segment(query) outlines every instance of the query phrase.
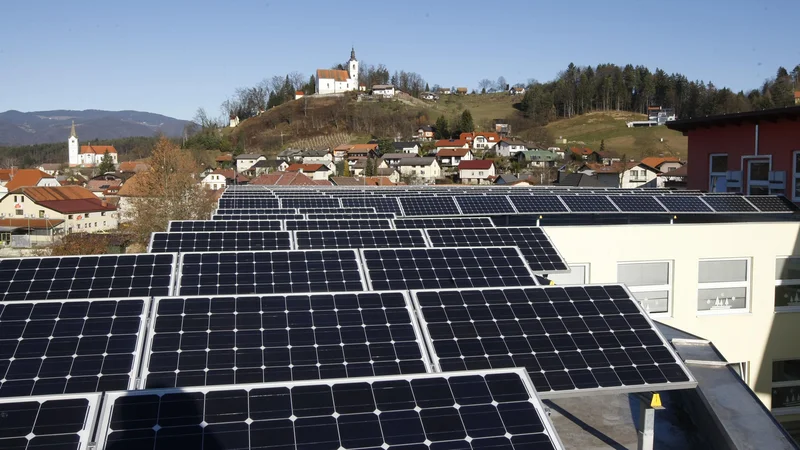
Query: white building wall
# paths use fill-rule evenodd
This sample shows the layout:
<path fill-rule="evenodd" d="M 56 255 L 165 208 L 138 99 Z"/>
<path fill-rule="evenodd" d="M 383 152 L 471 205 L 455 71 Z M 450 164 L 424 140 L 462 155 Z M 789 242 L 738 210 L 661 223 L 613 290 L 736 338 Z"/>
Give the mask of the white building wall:
<path fill-rule="evenodd" d="M 201 182 L 203 187 L 214 190 L 225 188 L 226 184 L 226 180 L 224 175 L 216 174 L 213 173 L 206 176 Z"/>
<path fill-rule="evenodd" d="M 79 157 L 79 143 L 77 137 L 71 136 L 68 140 L 68 153 L 69 165 L 73 166 L 80 164 Z"/>
<path fill-rule="evenodd" d="M 762 223 L 610 226 L 553 226 L 544 228 L 556 247 L 569 264 L 589 264 L 589 283 L 613 283 L 617 281 L 617 262 L 671 261 L 672 267 L 671 312 L 653 316 L 655 320 L 711 341 L 729 362 L 746 362 L 750 365 L 748 384 L 769 409 L 771 401 L 772 361 L 786 359 L 800 359 L 800 312 L 776 312 L 774 306 L 776 258 L 800 255 L 800 223 Z M 698 312 L 698 264 L 701 259 L 748 258 L 750 262 L 749 305 L 743 310 Z M 574 237 L 588 233 L 603 239 L 602 250 Z M 798 416 L 785 416 L 780 419 L 798 419 Z"/>
<path fill-rule="evenodd" d="M 657 177 L 657 174 L 649 170 L 639 167 L 634 167 L 634 168 L 624 171 L 621 177 L 620 188 L 641 188 L 645 187 L 650 188 L 663 187 L 664 183 L 663 177 Z"/>

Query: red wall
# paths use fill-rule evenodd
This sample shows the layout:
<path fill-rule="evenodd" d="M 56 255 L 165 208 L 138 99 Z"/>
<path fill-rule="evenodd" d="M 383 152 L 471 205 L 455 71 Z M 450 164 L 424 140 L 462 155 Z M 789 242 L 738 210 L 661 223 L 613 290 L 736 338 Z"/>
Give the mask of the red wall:
<path fill-rule="evenodd" d="M 688 132 L 688 189 L 709 190 L 709 155 L 713 153 L 728 153 L 728 170 L 743 170 L 741 157 L 755 155 L 755 124 L 743 124 L 699 129 Z M 759 123 L 759 155 L 772 155 L 772 171 L 786 171 L 787 187 L 787 196 L 791 197 L 792 159 L 792 152 L 800 150 L 800 122 L 783 120 L 777 123 L 763 122 Z"/>

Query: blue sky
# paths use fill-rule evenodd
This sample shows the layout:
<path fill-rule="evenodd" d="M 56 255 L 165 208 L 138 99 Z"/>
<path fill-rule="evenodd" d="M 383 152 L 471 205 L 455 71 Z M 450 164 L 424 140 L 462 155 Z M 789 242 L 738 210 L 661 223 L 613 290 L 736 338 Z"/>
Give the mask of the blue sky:
<path fill-rule="evenodd" d="M 789 70 L 800 62 L 800 49 L 796 41 L 797 0 L 673 0 L 669 1 L 589 0 L 557 1 L 509 0 L 503 2 L 436 0 L 381 3 L 353 0 L 347 2 L 271 0 L 261 1 L 159 0 L 116 1 L 100 0 L 30 0 L 4 3 L 0 17 L 0 110 L 92 109 L 135 109 L 190 119 L 200 105 L 216 116 L 220 105 L 237 87 L 250 86 L 269 76 L 295 71 L 307 74 L 348 59 L 351 44 L 362 62 L 418 72 L 431 84 L 475 87 L 480 79 L 504 76 L 510 83 L 552 79 L 569 64 L 628 63 L 657 67 L 739 90 L 757 87 L 782 64 Z"/>

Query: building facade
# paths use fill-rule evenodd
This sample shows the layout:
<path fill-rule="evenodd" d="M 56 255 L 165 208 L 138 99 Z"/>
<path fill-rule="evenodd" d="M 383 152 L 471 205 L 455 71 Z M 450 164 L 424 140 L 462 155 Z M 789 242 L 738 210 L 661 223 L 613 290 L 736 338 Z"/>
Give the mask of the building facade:
<path fill-rule="evenodd" d="M 351 49 L 351 56 L 348 62 L 348 70 L 322 69 L 317 69 L 316 84 L 316 93 L 320 95 L 341 93 L 359 90 L 358 76 L 359 72 L 359 63 L 356 58 L 354 49 Z"/>

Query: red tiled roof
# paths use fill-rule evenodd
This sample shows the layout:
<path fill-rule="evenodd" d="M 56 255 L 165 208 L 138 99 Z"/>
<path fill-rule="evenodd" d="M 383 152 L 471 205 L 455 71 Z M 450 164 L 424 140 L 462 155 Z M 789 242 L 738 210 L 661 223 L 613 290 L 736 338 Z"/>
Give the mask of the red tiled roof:
<path fill-rule="evenodd" d="M 347 71 L 343 70 L 339 70 L 317 69 L 317 80 L 326 79 L 333 79 L 334 81 L 343 82 L 347 81 L 349 79 L 349 75 Z"/>
<path fill-rule="evenodd" d="M 291 165 L 284 171 L 289 172 L 296 172 L 301 170 L 304 172 L 314 172 L 322 170 L 329 170 L 328 167 L 323 164 L 306 164 L 296 163 Z"/>
<path fill-rule="evenodd" d="M 467 148 L 449 149 L 445 148 L 437 152 L 436 157 L 464 157 L 472 151 Z"/>
<path fill-rule="evenodd" d="M 588 148 L 579 148 L 573 147 L 569 149 L 572 153 L 580 155 L 590 155 L 595 152 L 594 151 Z"/>
<path fill-rule="evenodd" d="M 466 146 L 469 143 L 465 140 L 459 139 L 442 139 L 435 142 L 435 147 L 444 147 L 457 148 Z"/>
<path fill-rule="evenodd" d="M 13 227 L 31 229 L 49 229 L 54 228 L 64 222 L 64 220 L 58 219 L 44 219 L 34 218 L 30 219 L 24 218 L 2 218 L 0 221 L 0 227 Z"/>
<path fill-rule="evenodd" d="M 23 194 L 30 198 L 34 203 L 62 213 L 69 214 L 102 211 L 114 211 L 116 208 L 101 200 L 87 189 L 79 186 L 60 186 L 56 187 L 24 187 L 14 190 L 13 193 L 18 194 Z"/>
<path fill-rule="evenodd" d="M 464 141 L 471 142 L 473 139 L 475 134 L 471 132 L 464 132 L 459 135 L 459 139 L 462 140 L 466 140 Z"/>
<path fill-rule="evenodd" d="M 661 165 L 667 162 L 681 162 L 677 157 L 647 157 L 643 159 L 642 158 L 641 163 L 653 168 L 658 169 L 660 165 Z"/>
<path fill-rule="evenodd" d="M 234 159 L 233 158 L 232 154 L 226 154 L 218 156 L 217 156 L 215 160 L 217 162 L 230 162 Z"/>
<path fill-rule="evenodd" d="M 106 152 L 111 153 L 118 153 L 114 146 L 109 146 L 105 145 L 101 146 L 86 145 L 80 147 L 80 154 L 97 154 L 102 155 L 106 153 Z"/>
<path fill-rule="evenodd" d="M 493 160 L 462 160 L 458 166 L 458 170 L 486 170 L 490 169 L 493 165 Z"/>
<path fill-rule="evenodd" d="M 16 171 L 10 181 L 6 184 L 6 188 L 10 191 L 21 187 L 30 186 L 36 186 L 42 178 L 53 178 L 52 176 L 37 169 L 20 169 Z"/>
<path fill-rule="evenodd" d="M 688 163 L 681 166 L 668 172 L 662 173 L 658 176 L 669 177 L 688 177 Z"/>
<path fill-rule="evenodd" d="M 352 151 L 365 152 L 371 150 L 377 150 L 378 146 L 378 144 L 355 144 L 350 147 L 349 151 L 354 152 Z"/>
<path fill-rule="evenodd" d="M 304 91 L 298 90 L 297 90 L 295 94 L 296 95 L 300 95 L 300 96 L 304 95 Z"/>
<path fill-rule="evenodd" d="M 499 134 L 494 132 L 477 132 L 476 134 L 475 132 L 475 137 L 481 136 L 484 137 L 487 141 L 492 142 L 497 142 L 501 139 L 500 138 Z"/>

